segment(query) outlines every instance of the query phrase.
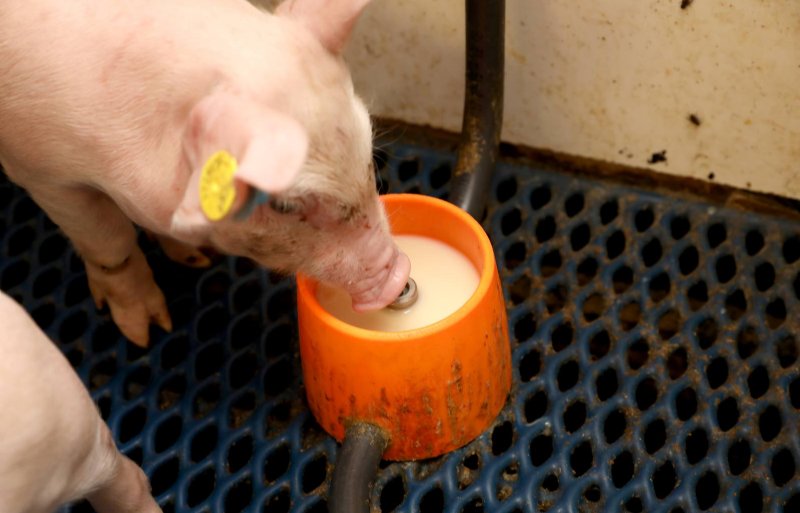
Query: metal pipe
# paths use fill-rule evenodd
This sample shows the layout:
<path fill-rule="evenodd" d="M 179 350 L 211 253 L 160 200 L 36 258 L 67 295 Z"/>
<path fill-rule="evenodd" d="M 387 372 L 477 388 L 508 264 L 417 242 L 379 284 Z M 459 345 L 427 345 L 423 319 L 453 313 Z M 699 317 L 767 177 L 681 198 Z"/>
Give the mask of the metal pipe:
<path fill-rule="evenodd" d="M 465 95 L 461 138 L 450 197 L 450 201 L 465 210 L 480 222 L 483 218 L 500 141 L 503 113 L 504 71 L 504 34 L 505 0 L 466 0 L 466 72 Z"/>

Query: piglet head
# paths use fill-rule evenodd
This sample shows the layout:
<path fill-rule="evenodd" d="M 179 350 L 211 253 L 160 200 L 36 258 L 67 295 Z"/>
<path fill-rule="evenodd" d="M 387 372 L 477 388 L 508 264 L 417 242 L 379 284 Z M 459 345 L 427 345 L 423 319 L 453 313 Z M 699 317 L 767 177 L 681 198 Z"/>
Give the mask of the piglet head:
<path fill-rule="evenodd" d="M 191 108 L 183 143 L 189 178 L 184 197 L 172 216 L 172 231 L 191 239 L 205 239 L 226 253 L 249 257 L 267 267 L 284 272 L 303 272 L 325 282 L 344 287 L 351 295 L 354 309 L 362 311 L 385 307 L 400 294 L 408 278 L 411 263 L 392 241 L 383 207 L 377 196 L 372 158 L 372 135 L 369 117 L 361 100 L 355 95 L 350 77 L 339 54 L 365 1 L 288 0 L 278 8 L 277 15 L 298 48 L 295 68 L 285 72 L 287 87 L 265 88 L 265 92 L 222 81 Z M 235 160 L 232 184 L 234 197 L 222 216 L 209 216 L 200 201 L 204 167 L 221 151 Z"/>

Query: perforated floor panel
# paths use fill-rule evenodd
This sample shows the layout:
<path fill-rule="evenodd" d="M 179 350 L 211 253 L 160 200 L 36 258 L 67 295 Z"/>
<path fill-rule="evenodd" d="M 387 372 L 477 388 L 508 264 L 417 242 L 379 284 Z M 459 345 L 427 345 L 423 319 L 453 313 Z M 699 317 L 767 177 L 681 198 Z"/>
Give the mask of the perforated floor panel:
<path fill-rule="evenodd" d="M 383 464 L 372 497 L 375 511 L 476 513 L 620 511 L 635 512 L 800 512 L 800 434 L 800 224 L 505 163 L 495 177 L 486 228 L 493 240 L 507 299 L 515 369 L 513 393 L 496 423 L 474 443 L 447 456 L 425 462 Z M 223 258 L 212 269 L 197 271 L 174 265 L 146 240 L 141 240 L 168 300 L 176 329 L 169 335 L 154 330 L 152 347 L 146 352 L 124 342 L 106 314 L 94 311 L 81 262 L 55 228 L 23 192 L 4 181 L 0 185 L 0 286 L 22 302 L 68 357 L 92 393 L 124 452 L 143 465 L 164 512 L 323 512 L 338 445 L 314 423 L 305 405 L 298 356 L 293 283 L 238 258 Z M 386 190 L 446 195 L 454 154 L 394 143 L 376 157 Z M 92 511 L 85 503 L 62 511 Z"/>

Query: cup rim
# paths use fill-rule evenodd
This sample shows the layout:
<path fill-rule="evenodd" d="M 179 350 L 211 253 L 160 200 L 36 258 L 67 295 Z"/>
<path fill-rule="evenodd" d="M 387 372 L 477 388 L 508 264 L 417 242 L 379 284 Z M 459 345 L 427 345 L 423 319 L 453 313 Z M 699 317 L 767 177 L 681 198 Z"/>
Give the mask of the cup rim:
<path fill-rule="evenodd" d="M 444 318 L 429 325 L 402 331 L 380 331 L 357 327 L 340 320 L 322 307 L 316 296 L 317 280 L 300 273 L 296 276 L 298 301 L 303 300 L 312 315 L 327 326 L 343 334 L 349 339 L 356 339 L 387 343 L 400 342 L 416 339 L 427 338 L 435 334 L 443 332 L 458 324 L 466 317 L 479 308 L 492 287 L 497 271 L 493 248 L 481 224 L 465 211 L 452 203 L 434 197 L 417 194 L 403 193 L 381 195 L 385 208 L 396 202 L 401 202 L 406 206 L 416 204 L 425 204 L 442 209 L 468 227 L 471 233 L 479 243 L 482 268 L 478 270 L 479 274 L 479 282 L 477 288 L 466 302 L 456 311 Z"/>

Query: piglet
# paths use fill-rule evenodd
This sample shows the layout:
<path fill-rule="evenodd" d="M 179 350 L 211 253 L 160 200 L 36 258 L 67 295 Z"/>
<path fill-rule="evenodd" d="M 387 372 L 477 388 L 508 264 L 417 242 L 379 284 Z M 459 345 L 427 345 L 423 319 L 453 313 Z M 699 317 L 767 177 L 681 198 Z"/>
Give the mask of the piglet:
<path fill-rule="evenodd" d="M 157 238 L 168 257 L 190 265 L 205 266 L 210 262 L 197 248 L 210 247 L 227 254 L 248 257 L 279 272 L 302 272 L 347 289 L 356 310 L 380 309 L 394 300 L 406 284 L 411 264 L 393 242 L 376 190 L 371 155 L 371 123 L 365 106 L 357 96 L 340 52 L 367 0 L 287 0 L 272 14 L 240 0 L 3 0 L 0 17 L 0 162 L 11 180 L 22 186 L 69 238 L 84 262 L 91 293 L 98 307 L 107 305 L 119 329 L 134 343 L 146 346 L 151 321 L 170 331 L 171 321 L 162 293 L 137 242 L 135 224 Z"/>
<path fill-rule="evenodd" d="M 97 513 L 158 513 L 162 511 L 151 496 L 146 476 L 138 466 L 118 451 L 108 428 L 101 418 L 90 396 L 66 359 L 21 307 L 7 295 L 0 293 L 0 510 L 4 513 L 50 513 L 62 504 L 87 497 Z"/>

